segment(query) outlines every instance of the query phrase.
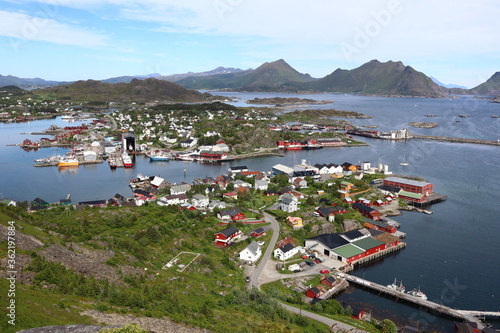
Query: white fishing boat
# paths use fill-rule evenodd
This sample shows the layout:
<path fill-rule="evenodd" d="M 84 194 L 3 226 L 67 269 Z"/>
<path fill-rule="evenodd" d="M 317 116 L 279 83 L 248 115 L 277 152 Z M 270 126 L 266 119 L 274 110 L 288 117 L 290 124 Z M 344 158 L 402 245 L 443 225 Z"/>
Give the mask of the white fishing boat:
<path fill-rule="evenodd" d="M 129 154 L 125 152 L 123 152 L 121 156 L 123 163 L 124 168 L 131 168 L 133 167 L 133 163 L 131 158 Z"/>
<path fill-rule="evenodd" d="M 170 157 L 170 155 L 168 151 L 164 150 L 156 150 L 148 152 L 147 156 L 150 158 L 150 161 L 169 161 Z"/>
<path fill-rule="evenodd" d="M 412 289 L 412 290 L 407 292 L 407 294 L 409 294 L 413 296 L 418 297 L 422 299 L 427 300 L 427 298 L 426 294 L 421 291 L 419 286 L 419 288 L 417 289 Z"/>

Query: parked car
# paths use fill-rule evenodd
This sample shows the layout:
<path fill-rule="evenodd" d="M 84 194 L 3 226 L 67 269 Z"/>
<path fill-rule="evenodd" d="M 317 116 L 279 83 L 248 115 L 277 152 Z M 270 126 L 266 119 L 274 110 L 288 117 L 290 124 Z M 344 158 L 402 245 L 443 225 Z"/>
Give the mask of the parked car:
<path fill-rule="evenodd" d="M 314 266 L 316 263 L 312 261 L 308 260 L 305 261 L 307 265 L 312 266 Z"/>
<path fill-rule="evenodd" d="M 327 269 L 323 269 L 319 272 L 322 274 L 328 274 L 330 271 Z"/>
<path fill-rule="evenodd" d="M 245 281 L 248 282 L 250 282 L 250 276 L 246 276 L 246 277 Z"/>

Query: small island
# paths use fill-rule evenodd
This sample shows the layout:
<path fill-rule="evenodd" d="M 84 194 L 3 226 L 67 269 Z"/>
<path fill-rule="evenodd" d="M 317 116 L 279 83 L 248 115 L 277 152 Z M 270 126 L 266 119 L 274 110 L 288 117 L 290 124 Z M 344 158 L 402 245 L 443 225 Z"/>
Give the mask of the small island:
<path fill-rule="evenodd" d="M 408 124 L 413 127 L 420 128 L 433 128 L 437 126 L 437 123 L 433 122 L 409 122 Z"/>
<path fill-rule="evenodd" d="M 299 118 L 304 117 L 308 117 L 315 120 L 323 119 L 336 118 L 361 119 L 369 119 L 373 116 L 366 115 L 358 112 L 332 109 L 307 109 L 305 110 L 298 110 L 291 112 L 284 113 L 282 116 L 288 115 Z"/>
<path fill-rule="evenodd" d="M 269 105 L 274 105 L 278 107 L 281 106 L 294 106 L 299 107 L 305 104 L 315 104 L 317 105 L 334 103 L 330 100 L 324 100 L 320 101 L 312 99 L 308 99 L 293 97 L 288 98 L 278 97 L 274 97 L 272 98 L 255 98 L 251 100 L 247 100 L 246 103 L 250 104 Z"/>

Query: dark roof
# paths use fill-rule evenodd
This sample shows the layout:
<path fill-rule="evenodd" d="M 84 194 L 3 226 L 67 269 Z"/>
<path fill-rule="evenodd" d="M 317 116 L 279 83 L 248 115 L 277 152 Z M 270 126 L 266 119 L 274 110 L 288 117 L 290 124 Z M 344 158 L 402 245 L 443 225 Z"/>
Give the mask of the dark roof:
<path fill-rule="evenodd" d="M 344 168 L 350 168 L 348 167 L 352 166 L 354 165 L 348 162 L 345 162 L 340 165 Z"/>
<path fill-rule="evenodd" d="M 33 202 L 37 205 L 43 206 L 44 205 L 49 205 L 49 203 L 38 197 L 34 199 Z"/>
<path fill-rule="evenodd" d="M 325 164 L 316 164 L 313 166 L 319 169 L 320 169 L 325 166 L 327 165 Z"/>
<path fill-rule="evenodd" d="M 372 237 L 374 237 L 378 235 L 383 234 L 386 232 L 375 229 L 368 229 L 368 230 L 370 233 Z M 370 224 L 372 221 L 373 220 L 369 220 Z"/>
<path fill-rule="evenodd" d="M 237 208 L 229 208 L 231 209 L 221 210 L 220 209 L 219 213 L 221 216 L 225 216 L 227 215 L 232 216 L 236 215 L 240 213 L 240 210 Z"/>
<path fill-rule="evenodd" d="M 229 169 L 232 171 L 242 170 L 246 170 L 249 169 L 245 166 L 231 166 Z"/>
<path fill-rule="evenodd" d="M 326 280 L 333 284 L 333 283 L 337 282 L 336 281 L 334 277 L 330 275 L 330 276 L 325 277 L 323 280 Z"/>
<path fill-rule="evenodd" d="M 85 201 L 79 202 L 79 205 L 105 205 L 107 203 L 106 200 L 93 200 L 91 201 Z"/>
<path fill-rule="evenodd" d="M 236 227 L 232 226 L 229 227 L 219 232 L 221 234 L 225 236 L 226 237 L 228 237 L 234 234 L 239 232 L 239 231 Z"/>
<path fill-rule="evenodd" d="M 318 287 L 315 287 L 308 289 L 312 291 L 316 294 L 319 294 L 321 292 L 320 289 L 316 288 Z"/>
<path fill-rule="evenodd" d="M 346 232 L 341 235 L 343 235 L 349 239 L 354 239 L 365 236 L 365 234 L 364 234 L 358 230 L 351 230 L 353 231 Z"/>
<path fill-rule="evenodd" d="M 293 188 L 292 186 L 286 186 L 282 188 L 279 192 L 280 195 L 290 192 L 294 189 Z"/>
<path fill-rule="evenodd" d="M 393 227 L 388 224 L 380 221 L 379 221 L 368 219 L 365 218 L 365 222 L 371 223 L 372 224 L 378 227 L 382 228 L 386 228 L 390 229 Z"/>
<path fill-rule="evenodd" d="M 313 171 L 311 170 L 308 170 L 304 171 L 294 171 L 292 177 L 301 177 L 314 176 L 317 174 Z"/>
<path fill-rule="evenodd" d="M 382 185 L 378 187 L 381 190 L 387 191 L 395 193 L 398 193 L 401 189 L 400 187 L 396 187 L 387 185 Z"/>
<path fill-rule="evenodd" d="M 321 215 L 325 217 L 331 215 L 329 214 L 333 213 L 346 210 L 348 210 L 344 207 L 340 206 L 322 206 L 317 209 L 317 210 Z"/>
<path fill-rule="evenodd" d="M 289 243 L 288 243 L 283 246 L 279 248 L 281 249 L 283 253 L 285 253 L 293 249 L 294 249 L 294 248 L 293 244 Z"/>
<path fill-rule="evenodd" d="M 315 240 L 316 240 L 320 242 L 327 247 L 331 249 L 337 248 L 338 247 L 349 243 L 347 240 L 342 237 L 338 233 L 335 233 L 331 234 L 325 234 L 319 235 L 308 239 Z"/>
<path fill-rule="evenodd" d="M 369 213 L 375 210 L 374 208 L 370 207 L 360 203 L 353 203 L 352 206 L 353 208 L 364 211 L 368 213 Z"/>
<path fill-rule="evenodd" d="M 134 192 L 133 193 L 140 195 L 150 195 L 150 193 L 151 192 L 140 189 L 136 189 L 132 191 Z"/>
<path fill-rule="evenodd" d="M 260 227 L 256 229 L 253 231 L 253 232 L 258 234 L 264 232 L 264 228 Z"/>

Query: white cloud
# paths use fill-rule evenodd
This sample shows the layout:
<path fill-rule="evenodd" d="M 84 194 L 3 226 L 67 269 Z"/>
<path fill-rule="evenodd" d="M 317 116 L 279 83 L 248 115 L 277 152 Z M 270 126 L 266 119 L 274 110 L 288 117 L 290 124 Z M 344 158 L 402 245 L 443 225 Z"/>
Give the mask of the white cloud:
<path fill-rule="evenodd" d="M 4 11 L 0 11 L 0 35 L 11 37 L 11 46 L 16 47 L 21 44 L 17 40 L 34 41 L 42 41 L 66 45 L 73 45 L 93 48 L 105 46 L 107 42 L 106 36 L 78 27 L 58 22 L 50 18 L 46 18 L 38 16 L 31 16 L 26 14 Z"/>
<path fill-rule="evenodd" d="M 329 0 L 317 0 L 306 2 L 301 0 L 129 0 L 34 0 L 42 6 L 52 6 L 55 2 L 59 6 L 91 11 L 95 15 L 134 24 L 140 29 L 147 29 L 154 32 L 163 32 L 166 36 L 174 34 L 185 34 L 199 40 L 207 36 L 227 41 L 227 47 L 237 51 L 232 53 L 247 56 L 243 61 L 256 61 L 263 59 L 284 58 L 288 60 L 311 61 L 311 68 L 315 66 L 314 61 L 324 62 L 331 58 L 332 68 L 354 68 L 371 59 L 388 60 L 400 60 L 409 65 L 449 60 L 449 70 L 455 66 L 469 63 L 481 61 L 487 54 L 500 54 L 500 44 L 495 42 L 500 31 L 500 3 L 496 0 L 443 0 L 439 1 L 423 0 L 361 0 L 351 1 Z M 347 57 L 340 46 L 348 44 L 354 47 L 356 52 Z M 454 57 L 461 57 L 461 62 L 455 61 Z M 365 40 L 359 36 L 365 34 Z"/>

